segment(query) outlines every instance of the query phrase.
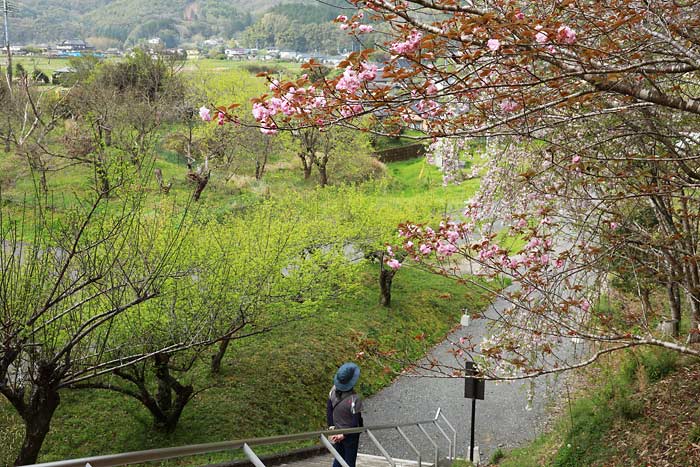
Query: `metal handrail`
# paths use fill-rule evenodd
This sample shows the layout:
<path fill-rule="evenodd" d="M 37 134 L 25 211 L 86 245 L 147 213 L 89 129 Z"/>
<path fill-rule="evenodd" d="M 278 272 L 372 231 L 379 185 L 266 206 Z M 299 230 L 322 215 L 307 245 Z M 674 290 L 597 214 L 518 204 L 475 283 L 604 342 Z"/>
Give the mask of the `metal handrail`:
<path fill-rule="evenodd" d="M 420 452 L 410 440 L 408 437 L 400 427 L 396 427 L 396 429 L 401 436 L 404 440 L 409 446 L 417 457 L 417 467 L 422 467 L 421 458 L 421 454 Z"/>
<path fill-rule="evenodd" d="M 451 457 L 452 451 L 452 441 L 445 431 L 444 430 L 436 421 L 433 422 L 434 425 L 448 442 L 448 457 Z"/>
<path fill-rule="evenodd" d="M 321 435 L 320 438 L 322 443 L 338 462 L 342 467 L 349 467 L 349 466 L 342 456 L 341 456 L 333 446 L 331 442 L 327 439 L 325 435 Z"/>
<path fill-rule="evenodd" d="M 366 432 L 368 436 L 372 441 L 385 458 L 391 467 L 395 467 L 396 465 L 394 460 L 379 442 L 372 432 L 368 429 Z"/>
<path fill-rule="evenodd" d="M 453 437 L 451 445 L 452 449 L 451 457 L 453 460 L 456 459 L 456 443 L 457 431 L 444 415 L 439 408 L 436 417 L 436 421 L 439 416 L 445 422 L 451 431 Z"/>
<path fill-rule="evenodd" d="M 330 435 L 343 434 L 363 433 L 369 431 L 390 430 L 412 426 L 418 426 L 429 439 L 435 448 L 436 466 L 438 458 L 438 446 L 421 425 L 436 423 L 440 410 L 434 419 L 388 425 L 316 431 L 285 435 L 237 440 L 155 449 L 66 460 L 29 465 L 24 467 L 85 467 L 88 463 L 93 467 L 114 467 L 132 464 L 165 460 L 186 456 L 241 449 L 248 455 L 251 446 L 269 445 L 301 440 L 316 439 Z M 336 450 L 332 448 L 331 453 Z"/>
<path fill-rule="evenodd" d="M 264 463 L 263 463 L 255 453 L 249 446 L 248 444 L 244 444 L 243 446 L 243 450 L 246 455 L 253 464 L 256 467 L 265 467 Z"/>
<path fill-rule="evenodd" d="M 428 439 L 432 445 L 433 445 L 435 454 L 434 461 L 434 467 L 437 467 L 439 462 L 439 449 L 438 445 L 428 433 L 423 426 L 419 423 L 417 425 L 420 430 Z M 427 423 L 431 423 L 433 422 L 429 422 Z"/>

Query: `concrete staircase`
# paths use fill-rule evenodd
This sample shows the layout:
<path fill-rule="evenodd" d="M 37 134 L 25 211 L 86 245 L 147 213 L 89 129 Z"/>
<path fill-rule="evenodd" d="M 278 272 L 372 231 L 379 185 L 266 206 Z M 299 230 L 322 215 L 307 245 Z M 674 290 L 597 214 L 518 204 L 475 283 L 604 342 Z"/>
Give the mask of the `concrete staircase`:
<path fill-rule="evenodd" d="M 332 456 L 329 454 L 279 465 L 281 467 L 331 467 L 333 460 Z M 358 454 L 356 465 L 359 467 L 389 467 L 389 463 L 384 457 L 365 454 Z M 394 459 L 396 467 L 417 467 L 417 462 L 412 460 Z M 432 463 L 421 461 L 421 467 L 433 467 Z"/>

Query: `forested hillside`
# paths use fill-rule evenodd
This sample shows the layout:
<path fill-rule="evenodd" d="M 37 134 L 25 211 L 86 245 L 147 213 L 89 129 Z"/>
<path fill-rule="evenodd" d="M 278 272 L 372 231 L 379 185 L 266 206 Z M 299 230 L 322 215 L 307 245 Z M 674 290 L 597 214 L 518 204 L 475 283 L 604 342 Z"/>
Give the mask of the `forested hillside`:
<path fill-rule="evenodd" d="M 335 8 L 321 4 L 313 5 L 313 0 L 296 0 L 292 3 L 284 0 L 257 0 L 252 2 L 240 0 L 155 0 L 147 2 L 136 0 L 22 0 L 14 3 L 15 10 L 10 25 L 10 38 L 13 43 L 24 44 L 50 43 L 70 38 L 83 38 L 100 47 L 133 45 L 140 40 L 155 36 L 161 37 L 168 47 L 184 43 L 194 43 L 210 37 L 220 37 L 228 39 L 238 36 L 269 13 L 283 18 L 282 24 L 303 24 L 307 30 L 328 22 L 337 15 Z M 309 3 L 309 7 L 299 8 L 301 3 Z M 273 45 L 277 38 L 273 37 L 272 43 L 263 45 Z M 261 39 L 259 34 L 251 37 Z"/>

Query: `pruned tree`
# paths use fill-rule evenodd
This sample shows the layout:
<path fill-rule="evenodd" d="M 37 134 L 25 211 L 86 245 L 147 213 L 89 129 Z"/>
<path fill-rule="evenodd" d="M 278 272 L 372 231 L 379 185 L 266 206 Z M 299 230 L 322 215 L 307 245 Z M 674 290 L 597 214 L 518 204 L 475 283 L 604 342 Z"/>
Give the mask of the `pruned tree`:
<path fill-rule="evenodd" d="M 30 172 L 36 175 L 35 180 L 38 180 L 40 191 L 43 196 L 47 195 L 49 190 L 48 181 L 48 174 L 52 171 L 61 169 L 62 165 L 52 158 L 51 145 L 57 140 L 56 133 L 63 119 L 62 111 L 63 97 L 45 89 L 41 89 L 25 75 L 13 82 L 11 87 L 6 88 L 2 86 L 0 92 L 0 101 L 5 109 L 3 137 L 5 145 L 5 152 L 13 152 L 25 161 Z"/>
<path fill-rule="evenodd" d="M 128 161 L 135 170 L 140 171 L 144 163 L 151 163 L 161 124 L 178 121 L 181 116 L 179 103 L 186 97 L 186 84 L 178 74 L 178 65 L 160 57 L 154 58 L 138 49 L 133 56 L 122 62 L 94 64 L 84 70 L 66 97 L 67 113 L 72 117 L 72 124 L 63 139 L 67 152 L 57 152 L 55 156 L 92 166 L 100 189 L 104 192 L 109 192 L 112 177 L 119 183 L 119 178 L 129 174 L 123 163 Z"/>
<path fill-rule="evenodd" d="M 170 352 L 193 345 L 193 339 L 182 340 L 150 353 L 129 344 L 133 340 L 121 341 L 113 338 L 119 325 L 130 320 L 135 309 L 162 293 L 165 281 L 179 275 L 173 268 L 173 260 L 182 231 L 177 229 L 161 234 L 158 248 L 152 243 L 153 237 L 145 234 L 154 220 L 142 216 L 140 196 L 125 196 L 127 187 L 117 200 L 117 194 L 98 194 L 89 199 L 79 200 L 67 212 L 62 222 L 57 222 L 48 206 L 38 206 L 33 214 L 14 212 L 2 205 L 0 235 L 3 243 L 0 252 L 0 311 L 2 318 L 0 365 L 0 392 L 12 405 L 25 423 L 25 435 L 15 465 L 35 463 L 60 399 L 61 391 L 77 383 L 128 367 L 161 352 Z"/>
<path fill-rule="evenodd" d="M 186 406 L 197 393 L 208 388 L 195 386 L 189 372 L 206 358 L 211 357 L 209 364 L 213 373 L 220 373 L 231 342 L 268 332 L 320 312 L 327 303 L 344 291 L 347 278 L 353 268 L 337 246 L 329 244 L 326 250 L 300 255 L 300 251 L 309 241 L 307 226 L 292 218 L 274 202 L 268 201 L 241 218 L 232 218 L 220 223 L 213 220 L 199 223 L 196 233 L 179 245 L 179 270 L 188 272 L 176 280 L 167 280 L 159 296 L 139 306 L 129 321 L 116 329 L 125 340 L 132 336 L 128 351 L 133 352 L 136 348 L 151 357 L 100 377 L 73 384 L 73 388 L 112 390 L 131 397 L 140 402 L 152 415 L 154 428 L 166 432 L 174 431 Z M 178 352 L 167 351 L 185 338 L 200 343 Z"/>

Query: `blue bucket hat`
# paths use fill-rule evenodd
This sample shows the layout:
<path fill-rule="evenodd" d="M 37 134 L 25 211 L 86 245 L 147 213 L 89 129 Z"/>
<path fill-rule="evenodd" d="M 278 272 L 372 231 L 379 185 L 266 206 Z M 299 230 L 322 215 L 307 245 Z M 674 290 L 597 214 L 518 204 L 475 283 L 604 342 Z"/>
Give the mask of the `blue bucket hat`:
<path fill-rule="evenodd" d="M 349 391 L 354 387 L 360 376 L 360 368 L 355 363 L 349 362 L 342 365 L 337 371 L 333 381 L 336 388 L 341 391 Z"/>

